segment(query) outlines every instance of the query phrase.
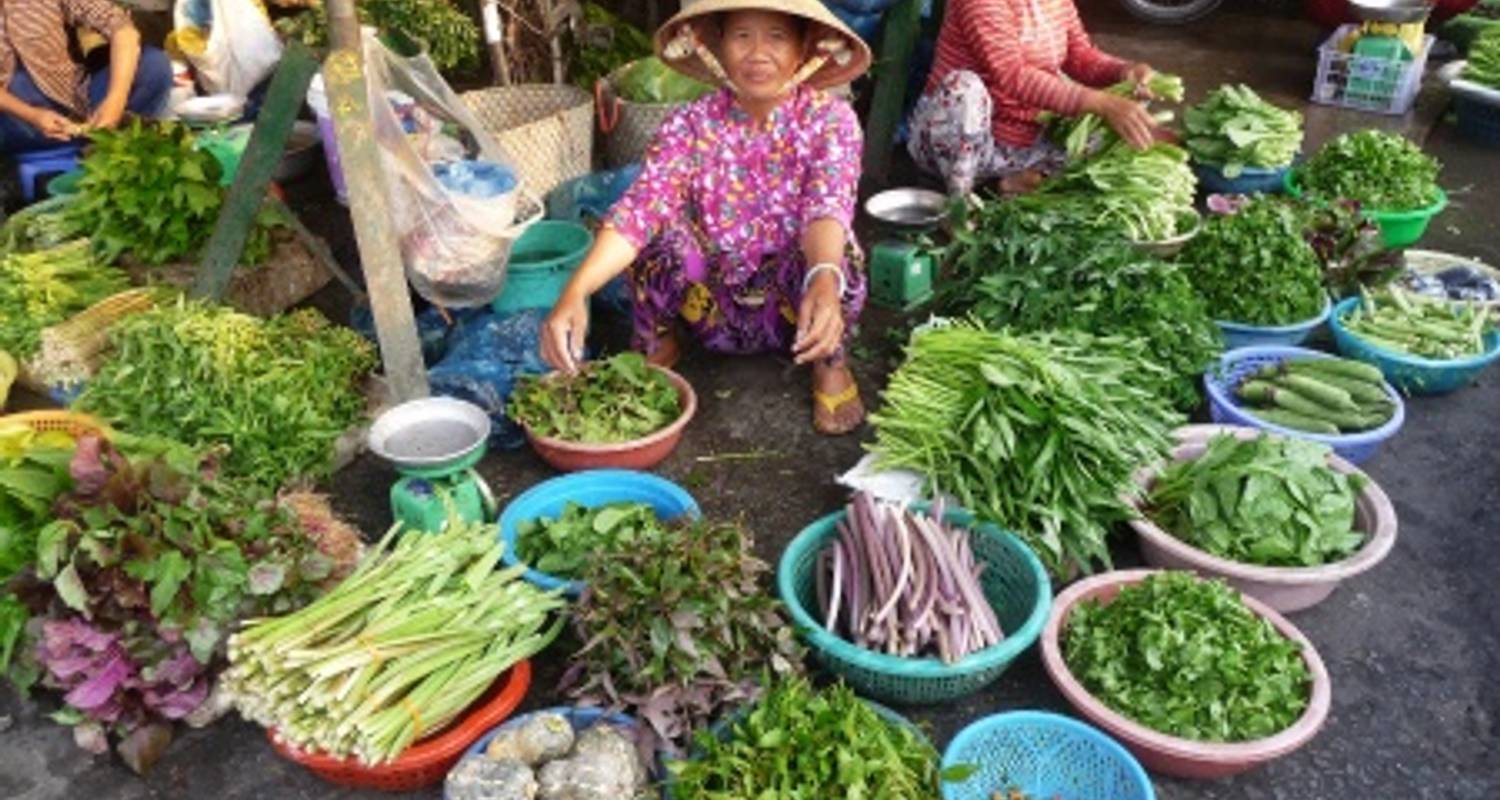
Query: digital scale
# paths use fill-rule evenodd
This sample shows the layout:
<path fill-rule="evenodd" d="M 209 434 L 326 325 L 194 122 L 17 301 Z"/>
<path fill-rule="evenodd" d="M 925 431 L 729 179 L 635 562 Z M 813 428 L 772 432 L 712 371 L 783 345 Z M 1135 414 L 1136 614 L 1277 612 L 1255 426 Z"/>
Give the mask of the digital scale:
<path fill-rule="evenodd" d="M 495 518 L 497 510 L 493 491 L 474 468 L 484 456 L 492 424 L 484 411 L 472 403 L 448 397 L 433 397 L 406 402 L 381 414 L 372 426 L 367 439 L 371 451 L 391 464 L 402 477 L 390 489 L 393 518 L 408 529 L 432 532 L 441 531 L 452 514 L 467 522 L 486 522 Z"/>
<path fill-rule="evenodd" d="M 941 193 L 917 188 L 898 188 L 879 193 L 866 200 L 865 212 L 879 223 L 884 237 L 870 250 L 870 299 L 882 306 L 906 310 L 919 306 L 932 297 L 937 261 L 917 243 L 920 235 L 933 229 L 947 218 L 949 198 Z"/>

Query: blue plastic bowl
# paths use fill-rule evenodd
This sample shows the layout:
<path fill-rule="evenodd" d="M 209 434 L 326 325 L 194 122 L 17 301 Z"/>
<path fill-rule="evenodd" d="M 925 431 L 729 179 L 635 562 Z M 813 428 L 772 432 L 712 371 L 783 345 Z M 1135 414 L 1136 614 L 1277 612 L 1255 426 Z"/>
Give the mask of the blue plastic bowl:
<path fill-rule="evenodd" d="M 1227 350 L 1256 346 L 1295 346 L 1305 341 L 1330 316 L 1331 304 L 1325 295 L 1325 301 L 1322 311 L 1314 318 L 1289 325 L 1279 326 L 1259 326 L 1223 321 L 1215 321 L 1223 334 Z"/>
<path fill-rule="evenodd" d="M 1262 367 L 1294 358 L 1332 358 L 1329 354 L 1303 348 L 1279 346 L 1258 346 L 1237 349 L 1223 354 L 1217 367 L 1204 375 L 1204 382 L 1209 401 L 1211 418 L 1215 423 L 1253 427 L 1289 437 L 1318 442 L 1331 447 L 1337 455 L 1355 464 L 1363 463 L 1373 457 L 1384 442 L 1394 436 L 1404 423 L 1405 407 L 1399 392 L 1388 384 L 1383 388 L 1395 405 L 1394 415 L 1386 424 L 1374 430 L 1351 434 L 1327 435 L 1300 431 L 1264 421 L 1242 406 L 1234 395 L 1234 388 L 1248 374 Z"/>
<path fill-rule="evenodd" d="M 1205 194 L 1236 194 L 1279 193 L 1284 191 L 1284 178 L 1291 165 L 1277 168 L 1244 168 L 1237 178 L 1228 178 L 1223 173 L 1221 165 L 1193 162 L 1192 168 Z"/>
<path fill-rule="evenodd" d="M 649 473 L 629 470 L 591 470 L 573 473 L 548 480 L 531 488 L 513 500 L 502 512 L 499 522 L 499 534 L 505 543 L 504 562 L 507 566 L 522 564 L 516 555 L 518 528 L 521 522 L 542 518 L 556 518 L 561 514 L 569 501 L 590 508 L 617 503 L 645 503 L 650 505 L 664 521 L 686 516 L 696 519 L 702 514 L 695 500 L 677 484 Z M 524 578 L 545 591 L 563 587 L 567 596 L 576 599 L 587 586 L 581 581 L 571 581 L 528 568 Z"/>
<path fill-rule="evenodd" d="M 1430 395 L 1450 393 L 1471 384 L 1485 368 L 1500 357 L 1500 331 L 1492 330 L 1485 336 L 1486 352 L 1482 355 L 1459 359 L 1438 360 L 1405 354 L 1374 345 L 1343 326 L 1342 320 L 1360 302 L 1360 298 L 1354 297 L 1340 302 L 1329 320 L 1338 350 L 1346 356 L 1370 363 L 1379 368 L 1389 383 L 1410 395 Z"/>
<path fill-rule="evenodd" d="M 565 717 L 577 734 L 603 722 L 634 729 L 638 724 L 632 717 L 618 713 L 607 713 L 597 708 L 556 707 L 540 710 L 508 719 L 485 734 L 465 751 L 460 761 L 478 755 L 482 755 L 496 736 L 503 732 L 521 726 L 541 713 L 555 713 Z M 448 797 L 445 790 L 444 797 Z"/>
<path fill-rule="evenodd" d="M 1154 800 L 1155 794 L 1151 782 L 1139 762 L 1119 743 L 1091 726 L 1057 714 L 1033 711 L 1013 711 L 990 716 L 971 723 L 952 740 L 943 756 L 942 767 L 945 771 L 958 765 L 972 765 L 978 769 L 963 782 L 945 782 L 942 787 L 943 800 L 985 800 L 1013 786 L 1035 798 L 1061 797 L 1070 800 Z"/>

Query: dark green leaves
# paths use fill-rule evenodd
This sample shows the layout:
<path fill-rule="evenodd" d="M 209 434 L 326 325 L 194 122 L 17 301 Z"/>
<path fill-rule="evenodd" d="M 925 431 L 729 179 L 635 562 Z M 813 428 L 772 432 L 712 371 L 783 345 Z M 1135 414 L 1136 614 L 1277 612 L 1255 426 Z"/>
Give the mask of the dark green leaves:
<path fill-rule="evenodd" d="M 1405 211 L 1424 208 L 1437 201 L 1437 177 L 1442 165 L 1403 136 L 1371 129 L 1342 135 L 1328 143 L 1299 170 L 1298 177 L 1306 196 L 1327 202 L 1344 199 L 1358 201 L 1364 208 L 1383 211 Z"/>
<path fill-rule="evenodd" d="M 102 299 L 128 288 L 128 277 L 121 271 L 108 266 L 94 257 L 88 240 L 76 240 L 65 244 L 29 253 L 11 253 L 0 256 L 0 349 L 23 361 L 31 358 L 40 348 L 42 329 L 62 321 Z"/>
<path fill-rule="evenodd" d="M 1205 300 L 1210 315 L 1217 320 L 1243 324 L 1270 326 L 1294 324 L 1315 317 L 1325 304 L 1320 260 L 1304 236 L 1306 217 L 1302 206 L 1276 197 L 1262 196 L 1230 215 L 1210 215 L 1201 233 L 1187 247 L 1178 259 Z"/>
<path fill-rule="evenodd" d="M 591 444 L 619 443 L 641 438 L 670 425 L 682 413 L 678 391 L 664 373 L 649 366 L 639 353 L 625 352 L 603 361 L 589 363 L 578 375 L 570 377 L 555 373 L 545 376 L 524 376 L 519 378 L 508 409 L 509 415 L 535 435 Z"/>
<path fill-rule="evenodd" d="M 558 518 L 522 521 L 517 527 L 517 556 L 525 563 L 538 570 L 558 577 L 575 578 L 581 575 L 591 556 L 598 552 L 630 547 L 644 538 L 664 535 L 664 528 L 651 507 L 641 503 L 622 503 L 590 509 L 569 501 Z"/>
<path fill-rule="evenodd" d="M 1070 613 L 1062 645 L 1067 665 L 1088 691 L 1111 708 L 1137 722 L 1164 733 L 1198 741 L 1233 742 L 1264 738 L 1288 728 L 1301 714 L 1308 702 L 1311 678 L 1298 646 L 1248 609 L 1234 591 L 1221 582 L 1201 580 L 1188 573 L 1171 572 L 1152 575 L 1140 583 L 1126 587 L 1107 605 L 1085 600 Z"/>

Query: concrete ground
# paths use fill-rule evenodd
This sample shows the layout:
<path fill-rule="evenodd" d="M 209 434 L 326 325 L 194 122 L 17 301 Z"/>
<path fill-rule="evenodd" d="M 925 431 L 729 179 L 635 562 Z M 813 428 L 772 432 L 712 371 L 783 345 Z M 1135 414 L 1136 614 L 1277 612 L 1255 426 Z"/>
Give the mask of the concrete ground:
<path fill-rule="evenodd" d="M 1494 412 L 1500 405 L 1500 373 L 1493 372 L 1477 386 L 1448 397 L 1412 400 L 1405 429 L 1366 468 L 1394 499 L 1401 522 L 1400 541 L 1384 565 L 1340 589 L 1323 605 L 1293 617 L 1326 660 L 1334 684 L 1333 709 L 1322 734 L 1300 751 L 1239 778 L 1205 783 L 1155 778 L 1158 795 L 1167 800 L 1328 800 L 1384 797 L 1492 800 L 1500 796 L 1500 610 L 1491 590 L 1500 565 L 1494 507 L 1500 503 L 1500 438 Z M 832 440 L 814 435 L 808 423 L 807 379 L 779 358 L 712 359 L 691 355 L 681 366 L 703 403 L 681 446 L 658 471 L 688 487 L 710 516 L 742 515 L 758 535 L 758 552 L 773 565 L 785 543 L 807 522 L 840 506 L 844 496 L 831 479 L 858 459 L 871 431 Z M 259 728 L 232 718 L 200 731 L 184 731 L 157 770 L 139 779 L 111 759 L 92 758 L 75 748 L 67 731 L 46 720 L 49 709 L 0 690 L 0 715 L 12 719 L 0 738 L 0 797 L 46 800 L 53 798 L 352 798 L 378 795 L 335 788 L 274 755 Z M 1246 81 L 1280 103 L 1303 105 L 1311 87 L 1318 30 L 1263 5 L 1230 8 L 1186 30 L 1136 25 L 1104 3 L 1084 1 L 1084 12 L 1102 45 L 1185 76 L 1194 99 L 1222 81 Z M 1500 262 L 1493 203 L 1500 203 L 1500 154 L 1457 139 L 1451 127 L 1440 124 L 1426 142 L 1447 167 L 1443 180 L 1454 200 L 1422 244 Z M 905 709 L 911 717 L 929 725 L 940 748 L 968 721 L 998 711 L 1029 707 L 1069 711 L 1031 651 L 986 692 L 945 706 Z M 368 456 L 331 480 L 337 505 L 373 534 L 390 523 L 385 491 L 395 474 Z M 866 398 L 874 400 L 891 363 L 886 333 L 901 320 L 874 310 L 865 317 L 860 377 Z M 1393 122 L 1421 139 L 1441 103 L 1424 103 L 1424 110 L 1401 121 L 1308 108 L 1310 146 L 1339 130 Z M 527 450 L 489 456 L 480 468 L 499 493 L 508 498 L 553 474 Z M 536 659 L 537 675 L 525 707 L 552 706 L 563 653 L 556 648 Z M 1120 565 L 1137 564 L 1134 543 L 1122 534 L 1115 544 Z M 352 256 L 348 240 L 334 243 L 343 258 Z M 724 460 L 724 455 L 756 453 L 756 459 Z"/>

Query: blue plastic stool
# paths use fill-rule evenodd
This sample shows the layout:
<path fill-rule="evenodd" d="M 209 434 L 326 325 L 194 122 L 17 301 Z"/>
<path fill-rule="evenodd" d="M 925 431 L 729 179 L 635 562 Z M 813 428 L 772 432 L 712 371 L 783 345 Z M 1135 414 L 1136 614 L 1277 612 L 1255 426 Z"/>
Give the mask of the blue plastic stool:
<path fill-rule="evenodd" d="M 14 156 L 17 165 L 18 177 L 24 202 L 30 204 L 36 200 L 38 184 L 42 177 L 69 172 L 78 168 L 82 146 L 70 144 L 57 147 L 20 153 Z"/>

